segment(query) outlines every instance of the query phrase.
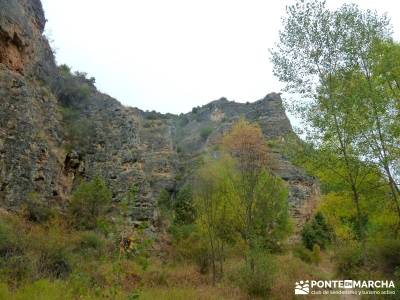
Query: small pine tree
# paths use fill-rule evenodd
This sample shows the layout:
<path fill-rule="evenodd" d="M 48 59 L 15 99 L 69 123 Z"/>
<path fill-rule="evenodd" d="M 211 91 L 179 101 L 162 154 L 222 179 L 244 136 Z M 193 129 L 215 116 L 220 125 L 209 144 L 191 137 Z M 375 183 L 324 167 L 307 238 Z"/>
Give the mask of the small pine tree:
<path fill-rule="evenodd" d="M 332 241 L 332 231 L 330 227 L 327 223 L 322 213 L 318 212 L 311 221 L 305 224 L 301 232 L 302 241 L 306 248 L 312 250 L 314 245 L 315 244 L 319 245 L 320 248 L 323 249 Z"/>
<path fill-rule="evenodd" d="M 90 181 L 81 183 L 72 195 L 69 208 L 70 214 L 71 214 L 74 226 L 83 229 L 93 229 L 97 227 L 99 221 L 105 214 L 110 204 L 112 197 L 112 195 L 105 183 L 100 177 L 95 177 Z"/>

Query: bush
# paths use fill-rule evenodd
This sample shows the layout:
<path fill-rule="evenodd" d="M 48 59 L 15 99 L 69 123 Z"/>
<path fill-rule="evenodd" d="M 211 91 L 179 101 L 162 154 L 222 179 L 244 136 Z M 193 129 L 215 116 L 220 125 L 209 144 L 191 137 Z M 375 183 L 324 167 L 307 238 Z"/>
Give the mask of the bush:
<path fill-rule="evenodd" d="M 92 122 L 86 118 L 82 117 L 79 112 L 79 110 L 69 107 L 61 107 L 60 111 L 62 115 L 64 127 L 67 134 L 70 145 L 73 148 L 78 148 L 83 151 L 83 152 L 89 148 L 92 143 L 93 139 L 95 135 L 95 128 Z"/>
<path fill-rule="evenodd" d="M 361 246 L 357 243 L 349 243 L 349 244 L 341 246 L 338 250 L 335 256 L 336 266 L 339 273 L 340 274 L 349 278 L 357 278 L 358 272 L 359 274 L 360 269 L 363 265 L 363 254 Z"/>
<path fill-rule="evenodd" d="M 4 261 L 0 264 L 1 274 L 7 278 L 9 284 L 16 286 L 21 282 L 22 282 L 27 278 L 31 278 L 36 275 L 37 277 L 35 266 L 35 262 L 32 258 L 34 257 L 28 257 L 25 253 L 19 254 L 11 256 Z"/>
<path fill-rule="evenodd" d="M 80 249 L 87 250 L 99 250 L 103 248 L 105 244 L 103 239 L 97 234 L 95 232 L 87 231 L 89 232 L 84 232 L 81 234 L 80 241 L 79 245 Z"/>
<path fill-rule="evenodd" d="M 177 259 L 187 259 L 192 261 L 197 264 L 200 273 L 204 274 L 208 272 L 210 263 L 209 254 L 206 247 L 204 239 L 201 238 L 195 224 L 190 224 L 186 225 L 173 225 L 168 229 L 173 238 L 174 249 L 175 249 Z"/>
<path fill-rule="evenodd" d="M 270 254 L 257 251 L 256 253 L 252 254 L 252 258 L 254 263 L 254 267 L 250 266 L 248 262 L 241 268 L 238 271 L 236 275 L 233 275 L 233 280 L 238 282 L 236 283 L 251 296 L 255 296 L 264 298 L 268 299 L 269 294 L 274 282 L 274 277 L 277 269 L 276 264 L 273 258 Z"/>
<path fill-rule="evenodd" d="M 63 230 L 56 224 L 52 224 L 48 227 L 31 223 L 27 223 L 24 219 L 14 216 L 10 216 L 0 222 L 0 272 L 7 280 L 9 284 L 16 286 L 28 279 L 49 278 L 65 278 L 71 271 L 70 255 L 68 246 L 69 238 Z"/>
<path fill-rule="evenodd" d="M 314 244 L 318 244 L 321 249 L 325 249 L 325 248 L 332 240 L 332 230 L 328 225 L 322 213 L 318 212 L 311 221 L 305 224 L 301 232 L 302 241 L 307 248 L 311 250 L 313 249 Z"/>
<path fill-rule="evenodd" d="M 22 251 L 21 247 L 22 247 L 17 231 L 14 230 L 13 226 L 7 223 L 5 219 L 0 219 L 0 259 L 6 259 L 13 255 L 21 253 Z"/>
<path fill-rule="evenodd" d="M 397 268 L 400 268 L 400 240 L 392 239 L 382 239 L 371 242 L 368 244 L 370 260 L 377 264 L 377 267 L 390 274 L 393 274 Z"/>
<path fill-rule="evenodd" d="M 54 216 L 54 212 L 47 206 L 43 199 L 40 199 L 39 195 L 35 192 L 28 194 L 28 198 L 25 205 L 24 214 L 28 221 L 39 223 L 44 223 L 48 221 Z"/>
<path fill-rule="evenodd" d="M 157 202 L 159 207 L 164 210 L 168 210 L 172 208 L 172 204 L 171 197 L 170 193 L 166 190 L 164 189 L 162 190 L 161 190 L 160 194 L 159 194 Z"/>
<path fill-rule="evenodd" d="M 294 256 L 298 258 L 307 263 L 311 263 L 313 260 L 313 254 L 310 250 L 306 248 L 302 245 L 296 245 L 292 250 Z"/>
<path fill-rule="evenodd" d="M 175 215 L 174 219 L 174 223 L 182 225 L 185 224 L 190 224 L 194 222 L 195 218 L 195 209 L 192 202 L 192 191 L 190 186 L 187 184 L 181 188 L 177 194 L 174 205 L 174 211 Z"/>
<path fill-rule="evenodd" d="M 70 202 L 69 209 L 74 226 L 80 229 L 95 229 L 101 222 L 111 202 L 112 196 L 104 181 L 98 177 L 96 177 L 88 182 L 83 182 L 76 190 L 73 194 Z"/>
<path fill-rule="evenodd" d="M 148 112 L 145 113 L 145 118 L 148 120 L 156 120 L 162 117 L 162 115 L 153 110 L 154 111 Z"/>
<path fill-rule="evenodd" d="M 203 139 L 201 140 L 206 140 L 211 133 L 212 133 L 213 129 L 212 127 L 205 127 L 203 128 L 202 128 L 200 132 L 200 137 Z"/>
<path fill-rule="evenodd" d="M 34 262 L 26 256 L 26 245 L 29 244 L 24 239 L 25 232 L 20 224 L 16 222 L 16 219 L 6 217 L 1 219 L 0 220 L 0 277 L 6 277 L 9 284 L 15 285 L 17 284 L 30 275 L 34 274 Z"/>
<path fill-rule="evenodd" d="M 182 114 L 183 115 L 179 115 L 178 122 L 178 127 L 182 127 L 188 124 L 189 122 L 189 118 L 186 116 Z"/>
<path fill-rule="evenodd" d="M 169 232 L 172 236 L 174 240 L 178 241 L 189 238 L 195 231 L 196 233 L 196 224 L 178 225 L 175 224 L 169 227 Z"/>
<path fill-rule="evenodd" d="M 77 106 L 89 99 L 91 93 L 91 89 L 95 81 L 93 77 L 88 79 L 86 73 L 78 72 L 72 74 L 70 69 L 67 65 L 63 65 L 59 67 L 59 76 L 54 80 L 52 85 L 52 89 L 54 93 L 58 98 L 60 103 L 64 106 L 70 107 Z"/>
<path fill-rule="evenodd" d="M 66 124 L 66 130 L 68 134 L 68 138 L 72 146 L 79 149 L 84 152 L 87 151 L 92 144 L 93 139 L 95 135 L 95 129 L 93 124 L 94 123 L 87 119 L 78 119 L 70 123 Z"/>
<path fill-rule="evenodd" d="M 71 267 L 69 259 L 67 255 L 67 252 L 65 248 L 59 247 L 61 248 L 51 248 L 45 249 L 42 253 L 39 259 L 39 268 L 38 270 L 43 276 L 57 279 L 61 278 L 65 278 L 71 271 Z"/>

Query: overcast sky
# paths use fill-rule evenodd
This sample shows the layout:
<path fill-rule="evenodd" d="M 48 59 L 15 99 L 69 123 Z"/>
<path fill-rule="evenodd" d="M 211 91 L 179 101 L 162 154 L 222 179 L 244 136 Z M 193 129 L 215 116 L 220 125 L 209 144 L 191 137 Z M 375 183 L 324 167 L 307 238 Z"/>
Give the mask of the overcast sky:
<path fill-rule="evenodd" d="M 280 19 L 291 0 L 112 0 L 42 0 L 48 22 L 45 30 L 50 36 L 56 49 L 56 56 L 58 64 L 65 63 L 75 70 L 84 71 L 96 78 L 96 86 L 102 91 L 114 97 L 126 105 L 138 107 L 144 110 L 177 113 L 190 111 L 192 107 L 205 104 L 213 100 L 223 97 L 240 102 L 253 101 L 260 99 L 270 92 L 279 92 L 282 86 L 273 76 L 268 51 L 278 39 L 278 33 L 281 24 Z M 392 19 L 395 35 L 398 41 L 400 26 L 400 5 L 395 0 L 354 0 L 363 8 L 377 9 L 381 13 L 387 12 Z M 349 1 L 328 0 L 328 4 L 333 7 Z"/>

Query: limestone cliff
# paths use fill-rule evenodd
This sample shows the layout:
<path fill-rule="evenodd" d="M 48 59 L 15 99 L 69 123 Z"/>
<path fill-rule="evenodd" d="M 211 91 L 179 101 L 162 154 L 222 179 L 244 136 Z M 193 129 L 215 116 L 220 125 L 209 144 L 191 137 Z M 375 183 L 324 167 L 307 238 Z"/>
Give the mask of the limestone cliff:
<path fill-rule="evenodd" d="M 43 10 L 39 0 L 0 0 L 0 205 L 8 209 L 18 210 L 34 192 L 45 203 L 63 208 L 79 177 L 89 179 L 99 174 L 105 179 L 110 187 L 115 202 L 121 201 L 133 186 L 138 190 L 138 200 L 132 210 L 132 219 L 151 219 L 155 217 L 156 200 L 161 189 L 174 193 L 187 173 L 187 166 L 200 154 L 210 150 L 221 135 L 240 117 L 259 123 L 268 140 L 284 140 L 285 136 L 293 133 L 279 94 L 273 93 L 256 102 L 243 104 L 221 99 L 197 108 L 186 114 L 176 115 L 142 111 L 136 108 L 124 107 L 114 99 L 97 91 L 92 80 L 81 73 L 73 75 L 64 67 L 57 67 L 51 50 L 43 33 L 45 22 Z M 293 214 L 301 223 L 308 217 L 318 196 L 318 186 L 315 180 L 293 165 L 272 146 L 271 153 L 275 162 L 270 168 L 287 182 L 290 189 L 290 203 Z"/>

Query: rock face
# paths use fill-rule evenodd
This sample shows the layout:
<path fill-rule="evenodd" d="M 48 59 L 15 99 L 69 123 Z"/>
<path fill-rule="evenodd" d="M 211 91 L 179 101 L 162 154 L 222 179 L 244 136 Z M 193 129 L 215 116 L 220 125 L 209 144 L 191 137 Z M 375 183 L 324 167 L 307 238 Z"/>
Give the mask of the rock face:
<path fill-rule="evenodd" d="M 213 146 L 218 143 L 222 135 L 229 130 L 235 121 L 242 117 L 259 124 L 267 140 L 273 142 L 284 143 L 287 135 L 294 135 L 291 125 L 285 113 L 280 94 L 272 93 L 262 99 L 251 103 L 237 103 L 223 98 L 212 102 L 204 106 L 195 108 L 190 113 L 178 116 L 175 128 L 175 144 L 180 157 L 180 161 L 191 163 L 200 154 L 206 152 L 212 152 Z M 271 143 L 270 148 L 270 167 L 273 173 L 286 181 L 289 189 L 289 206 L 297 227 L 300 228 L 311 216 L 319 197 L 319 186 L 315 178 L 310 177 L 301 169 L 295 166 L 281 153 L 278 147 Z M 210 132 L 206 137 L 202 132 Z"/>
<path fill-rule="evenodd" d="M 49 45 L 42 35 L 45 23 L 44 15 L 40 1 L 16 1 L 0 0 L 0 7 L 0 202 L 3 206 L 14 208 L 20 206 L 24 201 L 29 193 L 35 192 L 39 194 L 49 196 L 43 201 L 51 201 L 59 195 L 58 189 L 60 185 L 59 166 L 61 157 L 58 148 L 62 140 L 61 128 L 57 112 L 58 106 L 57 100 L 40 80 L 46 75 L 50 77 L 50 70 L 56 68 Z"/>
<path fill-rule="evenodd" d="M 92 81 L 79 74 L 65 76 L 65 71 L 56 66 L 53 54 L 43 33 L 45 17 L 39 0 L 0 0 L 0 205 L 8 209 L 18 209 L 34 194 L 48 204 L 63 207 L 79 178 L 89 179 L 98 176 L 104 177 L 111 190 L 115 202 L 122 201 L 133 187 L 138 191 L 138 197 L 132 208 L 132 219 L 155 219 L 156 201 L 160 192 L 164 190 L 174 193 L 187 172 L 187 166 L 200 154 L 210 150 L 222 134 L 228 130 L 236 120 L 242 117 L 259 124 L 267 139 L 283 141 L 286 135 L 293 134 L 290 123 L 284 111 L 280 94 L 273 93 L 253 103 L 237 103 L 223 98 L 193 109 L 190 113 L 178 115 L 144 112 L 136 108 L 124 107 L 114 99 L 97 91 Z M 293 214 L 300 224 L 308 218 L 318 197 L 318 185 L 315 180 L 293 165 L 278 151 L 272 147 L 271 154 L 274 158 L 273 172 L 287 181 L 290 191 L 290 203 Z M 78 133 L 89 132 L 83 139 L 86 145 L 71 142 L 74 137 L 70 128 L 79 124 Z M 68 94 L 81 95 L 81 101 L 72 101 Z M 72 112 L 75 117 L 71 120 L 67 118 Z"/>

